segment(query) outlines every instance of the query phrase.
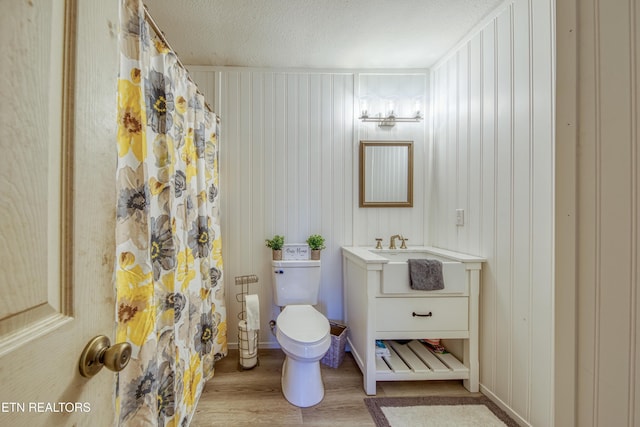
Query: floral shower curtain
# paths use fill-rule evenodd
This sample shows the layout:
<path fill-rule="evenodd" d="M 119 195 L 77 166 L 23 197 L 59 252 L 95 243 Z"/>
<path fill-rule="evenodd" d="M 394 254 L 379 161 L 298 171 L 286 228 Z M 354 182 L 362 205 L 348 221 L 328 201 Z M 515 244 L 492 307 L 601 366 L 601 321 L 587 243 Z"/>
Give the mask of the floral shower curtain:
<path fill-rule="evenodd" d="M 207 109 L 204 99 L 177 60 L 176 56 L 149 28 L 141 0 L 120 0 L 120 70 L 118 82 L 118 132 L 116 256 L 115 277 L 116 297 L 116 342 L 128 341 L 133 347 L 132 361 L 118 375 L 115 400 L 117 423 L 122 426 L 183 426 L 189 423 L 206 380 L 213 376 L 214 362 L 227 354 L 226 327 L 218 203 L 218 148 L 216 116 Z"/>

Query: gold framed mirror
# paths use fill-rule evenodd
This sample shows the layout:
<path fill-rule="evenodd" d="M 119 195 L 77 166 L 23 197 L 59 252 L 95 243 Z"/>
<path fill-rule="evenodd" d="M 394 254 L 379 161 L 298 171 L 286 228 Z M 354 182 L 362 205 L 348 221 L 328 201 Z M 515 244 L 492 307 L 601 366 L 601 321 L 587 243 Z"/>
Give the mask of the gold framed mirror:
<path fill-rule="evenodd" d="M 359 157 L 359 207 L 413 207 L 413 141 L 370 141 L 364 140 L 360 142 Z"/>

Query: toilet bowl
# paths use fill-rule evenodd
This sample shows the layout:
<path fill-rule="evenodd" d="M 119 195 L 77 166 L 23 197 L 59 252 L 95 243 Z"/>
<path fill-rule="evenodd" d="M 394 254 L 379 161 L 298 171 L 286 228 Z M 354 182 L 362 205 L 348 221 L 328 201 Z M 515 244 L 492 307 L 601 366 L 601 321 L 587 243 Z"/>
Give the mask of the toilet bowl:
<path fill-rule="evenodd" d="M 292 404 L 299 407 L 307 407 L 315 405 L 324 398 L 324 387 L 321 376 L 319 361 L 328 351 L 331 343 L 330 326 L 327 318 L 310 305 L 287 305 L 276 319 L 276 338 L 286 356 L 282 369 L 281 385 L 284 396 Z"/>

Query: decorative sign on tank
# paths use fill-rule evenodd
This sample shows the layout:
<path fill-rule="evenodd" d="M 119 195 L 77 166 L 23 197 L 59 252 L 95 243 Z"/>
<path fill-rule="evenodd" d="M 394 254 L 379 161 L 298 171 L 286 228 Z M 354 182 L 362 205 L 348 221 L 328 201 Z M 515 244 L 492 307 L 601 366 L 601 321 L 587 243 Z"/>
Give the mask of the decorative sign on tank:
<path fill-rule="evenodd" d="M 283 260 L 308 260 L 310 257 L 310 250 L 308 244 L 285 244 L 283 247 Z"/>

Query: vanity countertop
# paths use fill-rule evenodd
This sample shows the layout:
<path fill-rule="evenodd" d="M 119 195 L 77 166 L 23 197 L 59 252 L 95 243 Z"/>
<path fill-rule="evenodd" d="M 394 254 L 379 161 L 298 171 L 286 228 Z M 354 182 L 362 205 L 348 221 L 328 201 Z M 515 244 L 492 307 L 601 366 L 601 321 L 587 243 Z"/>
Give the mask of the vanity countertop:
<path fill-rule="evenodd" d="M 452 251 L 430 246 L 410 246 L 406 249 L 374 249 L 373 247 L 359 246 L 346 247 L 342 247 L 343 255 L 357 257 L 361 262 L 368 264 L 382 264 L 390 262 L 384 255 L 390 253 L 425 253 L 432 254 L 436 256 L 445 257 L 455 261 L 467 263 L 479 263 L 486 262 L 486 258 L 474 255 Z"/>

